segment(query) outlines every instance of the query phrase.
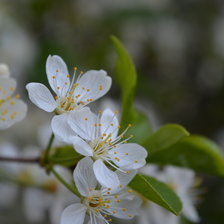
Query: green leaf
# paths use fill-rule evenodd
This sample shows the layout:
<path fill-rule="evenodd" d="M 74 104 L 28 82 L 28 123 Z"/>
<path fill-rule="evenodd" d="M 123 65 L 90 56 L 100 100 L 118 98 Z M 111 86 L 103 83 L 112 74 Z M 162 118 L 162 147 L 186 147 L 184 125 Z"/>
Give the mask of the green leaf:
<path fill-rule="evenodd" d="M 118 56 L 115 67 L 115 78 L 119 85 L 121 90 L 122 100 L 122 107 L 121 124 L 122 130 L 126 128 L 127 127 L 129 123 L 133 123 L 135 121 L 137 114 L 134 108 L 133 99 L 134 101 L 135 90 L 136 86 L 137 78 L 136 70 L 133 62 L 131 58 L 126 50 L 123 46 L 121 42 L 114 36 L 111 37 L 111 38 L 116 50 L 116 52 Z"/>
<path fill-rule="evenodd" d="M 189 134 L 186 129 L 179 125 L 173 124 L 169 124 L 161 127 L 144 141 L 143 146 L 146 147 L 150 154 L 148 159 L 150 159 L 152 153 L 159 150 L 170 147 L 172 145 L 176 143 L 184 137 L 189 135 Z"/>
<path fill-rule="evenodd" d="M 138 111 L 136 119 L 131 128 L 128 130 L 127 135 L 132 134 L 133 134 L 134 137 L 131 140 L 131 141 L 136 143 L 141 144 L 147 139 L 148 139 L 149 135 L 152 133 L 152 129 L 151 124 L 148 118 L 148 117 L 144 116 L 146 115 Z"/>
<path fill-rule="evenodd" d="M 113 35 L 111 38 L 115 47 L 117 55 L 118 56 L 116 61 L 115 70 L 115 79 L 119 85 L 121 90 L 122 102 L 121 124 L 121 128 L 120 133 L 131 123 L 133 126 L 128 133 L 134 134 L 133 142 L 134 141 L 138 143 L 141 143 L 150 135 L 151 131 L 151 127 L 149 121 L 146 116 L 142 113 L 138 112 L 135 108 L 134 103 L 134 98 L 137 81 L 137 75 L 135 67 L 133 62 L 131 58 L 126 50 L 123 46 L 121 42 Z"/>
<path fill-rule="evenodd" d="M 183 138 L 175 144 L 171 145 L 167 145 L 167 147 L 160 148 L 152 150 L 152 151 L 148 158 L 148 162 L 155 163 L 162 165 L 166 165 L 170 164 L 173 165 L 186 167 L 191 168 L 198 172 L 201 172 L 216 175 L 224 176 L 224 159 L 222 151 L 215 143 L 208 139 L 204 137 L 200 136 L 190 136 Z"/>
<path fill-rule="evenodd" d="M 53 164 L 57 164 L 65 166 L 74 166 L 83 156 L 76 152 L 72 146 L 65 146 L 61 147 L 57 147 L 53 149 L 52 150 L 52 154 L 50 158 L 50 160 Z"/>
<path fill-rule="evenodd" d="M 178 215 L 182 209 L 182 204 L 179 198 L 165 183 L 161 182 L 154 178 L 149 176 L 144 176 L 139 174 L 138 173 L 129 185 L 132 189 L 139 193 L 145 198 L 159 205 L 168 210 L 176 215 Z"/>

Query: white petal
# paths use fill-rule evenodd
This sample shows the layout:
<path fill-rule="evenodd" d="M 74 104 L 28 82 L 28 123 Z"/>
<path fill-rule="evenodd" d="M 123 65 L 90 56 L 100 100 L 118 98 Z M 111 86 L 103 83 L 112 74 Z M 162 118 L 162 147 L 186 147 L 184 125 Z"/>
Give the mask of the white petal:
<path fill-rule="evenodd" d="M 156 204 L 152 203 L 149 202 L 149 203 L 142 207 L 141 210 L 140 215 L 138 218 L 138 222 L 141 224 L 146 224 L 150 223 L 157 224 L 164 224 L 162 223 L 169 224 L 179 224 L 180 222 L 180 216 L 176 216 L 168 211 L 161 207 Z"/>
<path fill-rule="evenodd" d="M 120 185 L 116 188 L 112 188 L 111 193 L 112 194 L 117 194 L 115 193 L 119 192 L 125 188 L 126 188 L 126 187 L 131 181 L 135 176 L 137 174 L 137 170 L 132 170 L 127 172 L 129 173 L 118 171 L 120 170 L 116 170 L 115 172 L 118 177 L 119 181 L 120 181 Z"/>
<path fill-rule="evenodd" d="M 79 99 L 78 97 L 79 103 L 81 100 L 85 104 L 87 104 L 101 97 L 106 94 L 109 90 L 112 82 L 111 77 L 107 76 L 107 73 L 103 70 L 98 70 L 100 71 L 94 70 L 90 70 L 82 75 L 80 79 L 76 81 L 79 84 L 76 88 L 74 92 L 74 97 L 78 95 L 80 95 Z"/>
<path fill-rule="evenodd" d="M 99 213 L 100 214 L 91 213 L 91 217 L 92 216 L 89 221 L 88 224 L 106 224 L 109 222 L 104 220 L 106 219 Z"/>
<path fill-rule="evenodd" d="M 185 192 L 191 187 L 194 185 L 195 178 L 195 174 L 192 170 L 184 168 L 180 168 L 171 166 L 166 166 L 165 170 L 163 171 L 168 175 L 166 175 L 168 179 L 164 180 L 167 181 L 173 181 L 178 187 L 179 190 L 180 188 L 180 192 L 176 192 L 181 194 L 183 191 Z"/>
<path fill-rule="evenodd" d="M 132 170 L 127 173 L 122 172 L 118 170 L 114 172 L 117 174 L 117 175 L 120 181 L 120 184 L 124 187 L 126 187 L 131 181 L 135 176 L 137 174 L 137 170 Z"/>
<path fill-rule="evenodd" d="M 75 135 L 74 131 L 72 130 L 68 124 L 67 119 L 68 121 L 68 114 L 66 113 L 62 113 L 64 114 L 54 116 L 52 120 L 51 125 L 53 132 L 59 139 L 60 140 L 69 144 L 70 142 L 71 144 L 70 137 Z"/>
<path fill-rule="evenodd" d="M 104 187 L 111 188 L 117 188 L 120 184 L 120 182 L 116 173 L 112 171 L 105 165 L 101 159 L 99 159 L 93 163 L 93 168 L 96 178 L 100 184 Z"/>
<path fill-rule="evenodd" d="M 57 104 L 47 87 L 40 83 L 30 83 L 26 85 L 26 89 L 27 88 L 30 100 L 37 106 L 47 112 L 53 112 L 54 110 L 57 106 Z"/>
<path fill-rule="evenodd" d="M 87 156 L 93 156 L 93 149 L 83 140 L 79 137 L 75 136 L 72 136 L 70 139 L 70 141 L 73 145 L 75 150 L 82 155 Z"/>
<path fill-rule="evenodd" d="M 61 217 L 61 224 L 83 224 L 87 208 L 82 204 L 78 203 L 74 204 L 73 204 L 64 209 L 64 210 Z"/>
<path fill-rule="evenodd" d="M 74 171 L 73 175 L 75 183 L 81 195 L 85 196 L 89 196 L 89 193 L 91 189 L 95 189 L 96 185 L 97 185 L 97 181 L 94 174 L 93 169 L 93 160 L 88 157 L 86 157 L 79 161 Z"/>
<path fill-rule="evenodd" d="M 16 87 L 16 81 L 14 79 L 10 78 L 6 78 L 0 77 L 0 100 L 5 99 L 9 96 L 11 96 L 14 91 Z"/>
<path fill-rule="evenodd" d="M 200 220 L 200 218 L 198 214 L 196 209 L 193 204 L 193 201 L 190 200 L 190 195 L 189 198 L 188 198 L 184 200 L 183 201 L 183 215 L 189 220 L 193 222 L 199 222 Z"/>
<path fill-rule="evenodd" d="M 10 207 L 14 205 L 16 198 L 16 196 L 18 192 L 18 186 L 14 185 L 16 184 L 10 183 L 0 183 L 0 206 L 1 208 Z"/>
<path fill-rule="evenodd" d="M 25 118 L 27 111 L 27 105 L 21 100 L 14 98 L 11 99 L 6 101 L 0 105 L 0 130 L 3 129 L 9 128 L 9 127 Z"/>
<path fill-rule="evenodd" d="M 122 144 L 114 148 L 109 151 L 110 156 L 115 164 L 123 169 L 128 170 L 136 169 L 140 168 L 144 166 L 146 162 L 147 152 L 143 147 L 137 144 L 133 143 L 129 143 L 125 144 Z"/>
<path fill-rule="evenodd" d="M 84 107 L 83 109 L 70 113 L 69 114 L 68 122 L 70 126 L 75 132 L 78 135 L 84 139 L 88 140 L 92 140 L 95 139 L 96 128 L 95 125 L 97 121 L 97 118 L 95 114 L 91 112 L 91 111 L 88 107 Z"/>
<path fill-rule="evenodd" d="M 64 97 L 68 91 L 70 86 L 70 80 L 68 70 L 66 65 L 62 58 L 56 55 L 53 56 L 49 55 L 47 59 L 46 65 L 46 69 L 48 80 L 49 83 L 51 87 L 58 96 L 62 96 Z"/>
<path fill-rule="evenodd" d="M 127 219 L 131 219 L 136 215 L 138 214 L 139 202 L 134 199 L 132 200 L 128 200 L 120 199 L 122 200 L 118 202 L 115 200 L 110 203 L 110 208 L 106 209 L 104 209 L 112 215 L 118 218 Z M 125 207 L 125 211 L 124 209 Z"/>
<path fill-rule="evenodd" d="M 50 197 L 53 195 L 49 194 L 48 194 L 38 189 L 30 188 L 28 188 L 24 193 L 24 206 L 25 214 L 27 218 L 30 222 L 39 222 L 44 220 L 45 218 L 45 214 L 48 207 L 52 202 L 53 197 Z"/>
<path fill-rule="evenodd" d="M 119 123 L 115 113 L 109 109 L 105 109 L 102 114 L 100 122 L 102 124 L 101 129 L 101 134 L 105 134 L 104 133 L 108 136 L 110 133 L 112 140 L 116 138 L 119 130 L 118 125 L 119 127 Z"/>
<path fill-rule="evenodd" d="M 10 76 L 10 72 L 8 66 L 5 64 L 0 64 L 0 77 L 8 78 Z"/>

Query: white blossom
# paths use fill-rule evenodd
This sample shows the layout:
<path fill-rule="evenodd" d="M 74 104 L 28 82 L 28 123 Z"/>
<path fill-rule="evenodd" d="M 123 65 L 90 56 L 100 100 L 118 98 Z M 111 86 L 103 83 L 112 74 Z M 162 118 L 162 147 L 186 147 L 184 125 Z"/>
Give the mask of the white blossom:
<path fill-rule="evenodd" d="M 59 116 L 52 119 L 52 128 L 54 133 L 65 141 L 73 144 L 75 150 L 82 155 L 90 157 L 94 160 L 93 170 L 99 183 L 103 186 L 110 187 L 115 187 L 119 185 L 119 180 L 115 172 L 114 172 L 105 165 L 104 162 L 114 168 L 126 173 L 130 170 L 138 169 L 144 166 L 146 162 L 147 152 L 142 146 L 134 143 L 126 143 L 132 136 L 124 140 L 124 135 L 128 128 L 118 136 L 118 132 L 120 127 L 116 114 L 109 109 L 104 110 L 101 116 L 97 116 L 86 107 L 81 110 L 71 113 L 68 119 L 68 123 Z M 72 132 L 69 130 L 72 129 Z"/>
<path fill-rule="evenodd" d="M 12 96 L 16 87 L 16 83 L 15 79 L 9 77 L 9 72 L 7 66 L 1 63 L 0 68 L 0 130 L 2 129 L 6 129 L 10 127 L 14 124 L 22 120 L 26 115 L 27 110 L 27 106 L 23 101 L 19 99 L 20 97 L 19 95 L 13 96 Z"/>
<path fill-rule="evenodd" d="M 76 74 L 77 68 L 74 68 L 74 74 L 71 80 L 66 64 L 60 56 L 53 56 L 49 55 L 47 59 L 46 66 L 46 70 L 48 81 L 51 87 L 55 94 L 55 98 L 46 86 L 40 83 L 30 83 L 26 85 L 28 92 L 30 100 L 37 106 L 42 109 L 48 112 L 53 112 L 53 111 L 57 114 L 61 114 L 73 111 L 79 109 L 93 101 L 101 97 L 107 93 L 111 86 L 111 79 L 104 70 L 90 70 L 83 74 L 81 73 L 76 79 Z"/>
<path fill-rule="evenodd" d="M 0 77 L 8 78 L 10 75 L 9 69 L 7 65 L 6 64 L 2 64 L 1 62 L 0 67 Z"/>
<path fill-rule="evenodd" d="M 110 188 L 99 188 L 97 185 L 97 181 L 93 172 L 93 161 L 87 157 L 80 161 L 74 171 L 74 180 L 78 190 L 82 196 L 79 203 L 72 204 L 65 209 L 62 214 L 61 220 L 61 224 L 83 224 L 86 214 L 89 220 L 87 224 L 107 224 L 113 220 L 109 217 L 112 216 L 123 219 L 131 219 L 138 213 L 138 209 L 140 205 L 140 201 L 133 193 L 132 195 L 132 190 L 125 189 L 126 185 L 129 183 L 136 173 L 135 171 L 128 174 L 124 174 L 121 172 L 117 171 L 122 185 L 120 187 L 112 189 Z"/>

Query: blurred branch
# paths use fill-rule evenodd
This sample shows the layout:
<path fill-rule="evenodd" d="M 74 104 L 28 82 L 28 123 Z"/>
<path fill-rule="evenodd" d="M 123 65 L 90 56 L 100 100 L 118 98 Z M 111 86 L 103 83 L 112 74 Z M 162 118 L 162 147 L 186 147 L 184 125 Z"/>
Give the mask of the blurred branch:
<path fill-rule="evenodd" d="M 0 163 L 1 161 L 4 162 L 12 162 L 27 163 L 39 163 L 40 157 L 32 158 L 20 158 L 4 157 L 0 156 Z"/>

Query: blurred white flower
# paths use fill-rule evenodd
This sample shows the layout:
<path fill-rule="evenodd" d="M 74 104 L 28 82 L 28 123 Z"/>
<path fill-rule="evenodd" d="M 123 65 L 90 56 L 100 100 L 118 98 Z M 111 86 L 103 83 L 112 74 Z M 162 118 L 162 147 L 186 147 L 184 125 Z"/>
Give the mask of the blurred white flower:
<path fill-rule="evenodd" d="M 146 166 L 141 170 L 143 174 L 153 176 L 159 180 L 164 182 L 168 184 L 177 194 L 180 198 L 183 204 L 183 208 L 182 215 L 186 218 L 192 222 L 199 222 L 200 219 L 195 207 L 195 203 L 197 199 L 197 193 L 195 189 L 193 189 L 196 181 L 194 172 L 191 170 L 183 168 L 179 168 L 170 166 L 166 166 L 164 170 L 160 170 L 159 167 L 150 165 L 151 166 Z M 141 224 L 159 224 L 163 223 L 170 224 L 178 224 L 180 221 L 180 217 L 176 216 L 155 204 L 147 201 L 142 208 L 141 216 L 139 216 L 138 223 Z"/>
<path fill-rule="evenodd" d="M 50 219 L 52 224 L 59 224 L 60 220 L 60 215 L 63 210 L 72 200 L 74 201 L 75 197 L 62 185 L 53 176 L 49 176 L 45 173 L 44 169 L 40 168 L 37 164 L 27 164 L 9 163 L 1 161 L 0 166 L 0 208 L 8 208 L 12 206 L 15 202 L 19 188 L 18 186 L 24 187 L 23 191 L 22 204 L 25 216 L 29 222 L 40 222 L 46 219 L 46 212 L 49 212 Z M 33 158 L 39 155 L 41 151 L 38 147 L 32 146 L 26 147 L 23 151 L 19 151 L 13 144 L 5 142 L 0 145 L 0 156 L 5 157 L 16 158 L 20 157 L 25 158 Z M 56 167 L 57 172 L 67 180 L 72 182 L 72 176 L 70 171 L 65 168 L 60 167 Z"/>
<path fill-rule="evenodd" d="M 49 91 L 47 87 L 40 83 L 30 83 L 26 85 L 29 95 L 30 100 L 37 106 L 42 109 L 48 112 L 53 112 L 54 110 L 56 114 L 61 114 L 65 113 L 64 116 L 69 112 L 79 109 L 93 101 L 101 97 L 107 93 L 111 86 L 112 79 L 107 75 L 105 71 L 101 70 L 97 71 L 95 70 L 91 70 L 83 74 L 81 72 L 75 82 L 76 71 L 76 67 L 72 80 L 70 80 L 70 76 L 66 65 L 62 58 L 58 56 L 52 56 L 50 55 L 47 60 L 46 66 L 46 70 L 49 83 L 52 89 L 56 93 L 55 100 L 50 91 Z"/>
<path fill-rule="evenodd" d="M 23 78 L 25 79 L 24 75 L 23 75 L 32 63 L 35 57 L 38 52 L 34 38 L 32 38 L 30 33 L 28 33 L 26 29 L 21 26 L 24 24 L 19 24 L 18 20 L 13 18 L 11 14 L 10 9 L 4 6 L 4 4 L 1 0 L 0 11 L 0 28 L 1 32 L 0 45 L 0 61 L 8 64 L 11 69 L 12 73 L 18 78 L 19 76 L 19 81 L 22 82 Z"/>
<path fill-rule="evenodd" d="M 8 78 L 10 75 L 9 69 L 7 65 L 2 63 L 0 65 L 0 77 Z"/>
<path fill-rule="evenodd" d="M 0 165 L 0 207 L 8 207 L 12 206 L 15 201 L 15 200 L 18 190 L 17 186 L 13 183 L 11 182 L 11 178 L 15 178 L 18 173 L 18 164 L 12 163 L 14 164 L 10 164 L 6 162 L 1 162 Z M 6 142 L 0 144 L 0 156 L 5 157 L 14 158 L 18 156 L 18 150 L 13 144 Z"/>
<path fill-rule="evenodd" d="M 12 78 L 7 77 L 9 76 L 8 70 L 6 65 L 1 65 L 0 88 L 0 129 L 6 129 L 10 127 L 14 124 L 22 120 L 26 116 L 27 110 L 27 106 L 23 101 L 19 99 L 20 97 L 19 95 L 13 96 L 12 95 L 16 87 L 16 81 Z"/>
<path fill-rule="evenodd" d="M 134 176 L 135 172 L 126 175 L 121 172 L 117 171 L 120 178 L 120 182 L 122 183 L 122 186 L 114 189 L 108 188 L 97 188 L 97 181 L 93 172 L 93 161 L 87 157 L 80 161 L 74 171 L 74 180 L 77 187 L 82 197 L 79 203 L 75 203 L 70 205 L 63 211 L 61 220 L 61 224 L 82 224 L 84 221 L 86 215 L 88 215 L 89 220 L 88 224 L 98 224 L 96 223 L 105 224 L 109 224 L 107 223 L 113 220 L 107 216 L 112 216 L 123 219 L 131 219 L 138 213 L 138 209 L 140 205 L 139 199 L 129 190 L 124 190 L 125 186 L 129 183 Z"/>
<path fill-rule="evenodd" d="M 48 211 L 53 221 L 57 219 L 54 218 L 55 214 L 55 210 L 58 206 L 63 205 L 67 201 L 69 201 L 68 196 L 63 198 L 59 195 L 66 195 L 65 192 L 69 191 L 63 186 L 52 176 L 48 176 L 45 171 L 37 166 L 27 166 L 22 169 L 20 173 L 20 181 L 27 181 L 27 186 L 24 191 L 23 199 L 25 215 L 30 222 L 40 222 L 46 219 L 46 212 Z M 70 172 L 64 168 L 58 167 L 56 171 L 66 179 L 71 179 Z M 57 201 L 57 207 L 53 206 Z M 22 180 L 22 178 L 26 178 L 26 180 Z M 61 199 L 60 201 L 58 200 L 59 196 Z M 60 220 L 59 214 L 57 217 Z M 54 222 L 51 224 L 55 224 Z M 62 208 L 61 211 L 62 213 Z"/>
<path fill-rule="evenodd" d="M 120 127 L 116 114 L 109 109 L 104 110 L 101 116 L 97 116 L 87 107 L 81 110 L 71 113 L 68 119 L 68 125 L 73 131 L 69 133 L 68 128 L 63 127 L 66 126 L 66 121 L 61 120 L 59 116 L 54 117 L 52 121 L 52 129 L 55 134 L 60 137 L 66 142 L 73 144 L 75 150 L 82 155 L 91 157 L 95 161 L 93 167 L 96 178 L 101 185 L 107 187 L 115 187 L 120 185 L 119 180 L 116 174 L 105 165 L 104 162 L 108 164 L 112 167 L 126 173 L 130 170 L 138 169 L 144 166 L 146 162 L 147 152 L 142 146 L 134 143 L 126 143 L 132 136 L 126 139 L 123 139 L 125 133 L 129 127 L 122 133 L 118 136 L 118 132 Z"/>

